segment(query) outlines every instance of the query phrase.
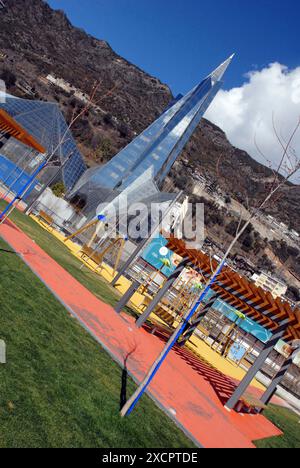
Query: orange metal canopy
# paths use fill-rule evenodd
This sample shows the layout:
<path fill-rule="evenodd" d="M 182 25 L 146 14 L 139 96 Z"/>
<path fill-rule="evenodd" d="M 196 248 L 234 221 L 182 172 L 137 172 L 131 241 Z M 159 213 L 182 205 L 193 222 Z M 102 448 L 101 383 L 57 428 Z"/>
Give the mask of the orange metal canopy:
<path fill-rule="evenodd" d="M 235 307 L 261 325 L 273 332 L 285 321 L 289 324 L 284 338 L 287 342 L 300 338 L 300 309 L 293 310 L 288 302 L 283 302 L 280 298 L 274 299 L 272 295 L 232 270 L 228 267 L 224 267 L 212 288 L 218 295 L 231 305 Z M 205 279 L 208 279 L 216 269 L 218 265 L 215 259 L 210 259 L 207 255 L 202 252 L 197 250 L 189 249 L 183 241 L 169 236 L 167 247 L 174 252 L 183 258 L 187 258 L 191 261 L 192 265 L 200 271 Z"/>
<path fill-rule="evenodd" d="M 13 119 L 7 112 L 0 108 L 0 131 L 10 135 L 27 146 L 32 148 L 43 154 L 46 153 L 46 149 L 38 143 L 36 139 L 32 136 Z"/>

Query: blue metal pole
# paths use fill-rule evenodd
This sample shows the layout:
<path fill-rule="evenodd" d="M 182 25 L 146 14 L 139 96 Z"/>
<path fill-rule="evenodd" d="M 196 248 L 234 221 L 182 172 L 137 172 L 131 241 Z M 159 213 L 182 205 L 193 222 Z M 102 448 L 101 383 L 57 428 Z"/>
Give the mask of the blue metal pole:
<path fill-rule="evenodd" d="M 212 286 L 221 272 L 225 264 L 226 260 L 225 258 L 219 265 L 216 271 L 213 275 L 196 303 L 190 311 L 185 317 L 185 319 L 181 325 L 177 329 L 172 336 L 164 349 L 156 362 L 151 369 L 148 375 L 143 382 L 134 395 L 124 407 L 121 413 L 123 417 L 130 415 L 141 398 L 147 389 L 149 385 L 155 376 L 165 360 L 167 356 L 179 338 L 185 330 L 189 321 L 197 311 L 202 302 L 205 298 L 209 292 Z"/>
<path fill-rule="evenodd" d="M 0 215 L 0 221 L 2 220 L 9 211 L 16 201 L 21 199 L 24 194 L 33 182 L 37 175 L 43 170 L 47 163 L 46 159 L 36 170 L 32 175 L 25 185 L 21 188 L 12 201 L 11 201 Z"/>

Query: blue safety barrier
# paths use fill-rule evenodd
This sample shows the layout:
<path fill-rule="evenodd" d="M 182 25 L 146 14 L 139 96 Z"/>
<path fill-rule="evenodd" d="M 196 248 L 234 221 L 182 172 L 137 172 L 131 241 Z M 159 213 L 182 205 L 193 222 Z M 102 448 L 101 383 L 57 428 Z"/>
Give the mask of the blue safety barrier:
<path fill-rule="evenodd" d="M 27 172 L 23 172 L 23 170 L 10 160 L 4 156 L 0 154 L 0 181 L 5 183 L 5 186 L 10 188 L 11 192 L 16 193 L 20 192 L 21 189 L 27 185 L 31 177 Z M 37 184 L 37 182 L 32 184 L 32 185 L 26 194 L 25 198 L 32 192 Z"/>

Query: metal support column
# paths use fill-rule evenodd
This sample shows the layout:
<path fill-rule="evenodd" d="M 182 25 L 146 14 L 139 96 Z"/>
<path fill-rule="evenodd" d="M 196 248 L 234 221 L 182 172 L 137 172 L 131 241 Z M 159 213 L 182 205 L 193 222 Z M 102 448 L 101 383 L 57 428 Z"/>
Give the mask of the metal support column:
<path fill-rule="evenodd" d="M 153 238 L 155 234 L 161 225 L 163 220 L 160 220 L 159 222 L 154 228 L 151 233 L 149 238 L 143 239 L 139 244 L 133 253 L 126 262 L 117 275 L 110 284 L 115 287 L 117 283 L 122 276 L 129 268 L 134 261 L 139 257 L 141 252 L 144 250 L 147 245 Z M 169 214 L 171 210 L 176 204 L 182 195 L 183 193 L 182 191 L 177 194 L 177 195 L 175 199 L 171 202 L 169 206 L 166 210 L 164 214 L 163 213 L 164 218 Z"/>
<path fill-rule="evenodd" d="M 137 327 L 141 327 L 147 320 L 153 311 L 161 301 L 165 295 L 175 282 L 186 267 L 192 263 L 189 259 L 184 259 L 179 265 L 177 269 L 174 272 L 168 279 L 164 285 L 159 291 L 156 296 L 150 304 L 147 309 L 139 318 L 136 323 Z"/>
<path fill-rule="evenodd" d="M 182 336 L 178 343 L 179 343 L 180 346 L 184 346 L 187 342 L 193 335 L 198 327 L 205 316 L 207 314 L 214 304 L 218 297 L 218 295 L 214 294 L 212 298 L 209 301 L 199 313 L 190 326 Z"/>
<path fill-rule="evenodd" d="M 230 410 L 234 409 L 237 404 L 249 386 L 256 375 L 261 369 L 269 356 L 273 350 L 274 347 L 277 343 L 284 335 L 287 328 L 289 324 L 289 320 L 285 320 L 276 331 L 270 341 L 266 343 L 264 348 L 257 358 L 252 366 L 248 371 L 243 380 L 242 380 L 233 394 L 224 407 Z"/>
<path fill-rule="evenodd" d="M 267 406 L 275 394 L 278 386 L 280 384 L 284 377 L 288 369 L 292 363 L 292 362 L 291 358 L 285 362 L 280 370 L 274 378 L 269 386 L 266 391 L 261 398 L 261 402 L 265 404 Z"/>
<path fill-rule="evenodd" d="M 280 384 L 284 378 L 289 368 L 292 364 L 295 357 L 299 352 L 299 349 L 296 349 L 293 353 L 283 364 L 281 368 L 277 374 L 274 378 L 264 394 L 261 399 L 262 403 L 266 405 L 268 405 L 274 395 L 275 395 L 277 388 Z"/>
<path fill-rule="evenodd" d="M 132 285 L 130 287 L 115 307 L 115 310 L 117 313 L 121 313 L 126 306 L 129 301 L 138 289 L 139 289 L 140 285 L 141 284 L 136 281 L 133 281 Z"/>

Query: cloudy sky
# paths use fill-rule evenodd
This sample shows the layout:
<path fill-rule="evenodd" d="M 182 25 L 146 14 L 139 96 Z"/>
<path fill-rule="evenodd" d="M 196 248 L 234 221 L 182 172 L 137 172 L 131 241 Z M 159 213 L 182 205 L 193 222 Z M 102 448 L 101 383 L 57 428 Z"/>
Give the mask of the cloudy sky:
<path fill-rule="evenodd" d="M 276 131 L 284 146 L 287 144 L 300 119 L 300 67 L 289 69 L 280 63 L 273 63 L 263 69 L 250 72 L 246 75 L 244 84 L 229 90 L 221 90 L 206 114 L 207 118 L 222 128 L 227 134 L 230 141 L 239 148 L 244 149 L 251 155 L 264 164 L 274 167 L 278 166 L 284 151 L 277 138 L 274 129 L 274 123 Z M 294 157 L 294 150 L 300 156 L 300 129 L 293 140 L 291 161 Z M 299 172 L 293 181 L 299 181 Z"/>
<path fill-rule="evenodd" d="M 174 95 L 185 94 L 235 51 L 236 56 L 224 78 L 224 89 L 208 113 L 208 117 L 225 130 L 233 144 L 248 151 L 252 156 L 268 165 L 254 145 L 255 134 L 260 150 L 276 165 L 282 151 L 274 136 L 272 120 L 273 112 L 277 128 L 283 140 L 288 138 L 296 124 L 300 109 L 300 52 L 299 29 L 300 5 L 299 0 L 219 0 L 211 2 L 199 0 L 84 0 L 47 0 L 53 8 L 63 9 L 74 24 L 84 29 L 94 36 L 108 41 L 115 51 L 150 74 L 159 78 L 170 86 Z M 293 144 L 300 154 L 300 135 Z"/>

